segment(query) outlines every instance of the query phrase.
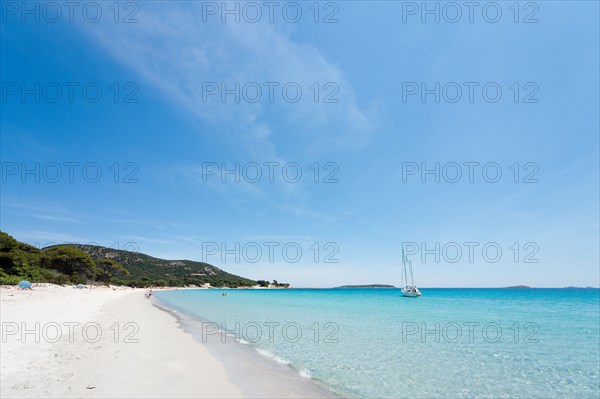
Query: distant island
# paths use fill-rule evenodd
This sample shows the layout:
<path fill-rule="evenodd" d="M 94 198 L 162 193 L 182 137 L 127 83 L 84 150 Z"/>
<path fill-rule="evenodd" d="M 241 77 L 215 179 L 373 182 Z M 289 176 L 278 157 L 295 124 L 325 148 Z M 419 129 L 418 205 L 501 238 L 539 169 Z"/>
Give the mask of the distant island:
<path fill-rule="evenodd" d="M 532 287 L 524 285 L 515 285 L 517 286 L 512 286 L 506 287 L 504 288 L 513 289 L 527 289 L 532 288 Z"/>
<path fill-rule="evenodd" d="M 345 288 L 343 289 L 350 288 L 396 288 L 396 287 L 392 285 L 376 284 L 372 284 L 368 285 L 345 285 L 337 287 L 334 288 Z"/>

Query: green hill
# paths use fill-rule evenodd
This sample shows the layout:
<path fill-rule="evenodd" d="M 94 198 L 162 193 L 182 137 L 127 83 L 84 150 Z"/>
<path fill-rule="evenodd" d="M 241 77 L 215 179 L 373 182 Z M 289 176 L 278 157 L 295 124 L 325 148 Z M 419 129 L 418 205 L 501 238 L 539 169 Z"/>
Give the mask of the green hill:
<path fill-rule="evenodd" d="M 141 287 L 154 286 L 177 286 L 209 284 L 218 287 L 236 287 L 257 285 L 255 281 L 231 274 L 207 263 L 184 260 L 164 260 L 140 253 L 114 249 L 100 246 L 73 244 L 55 245 L 40 249 L 18 241 L 6 233 L 0 230 L 0 284 L 13 285 L 24 279 L 34 282 L 48 282 L 58 284 L 73 284 L 93 282 L 109 283 Z"/>
<path fill-rule="evenodd" d="M 73 244 L 68 244 L 89 254 L 94 260 L 105 259 L 113 260 L 119 263 L 128 271 L 130 275 L 114 278 L 115 282 L 125 285 L 147 286 L 152 285 L 181 286 L 193 284 L 200 285 L 207 283 L 218 287 L 222 286 L 233 287 L 257 285 L 255 281 L 228 273 L 208 263 L 185 260 L 164 260 L 140 253 L 109 248 L 100 246 Z"/>

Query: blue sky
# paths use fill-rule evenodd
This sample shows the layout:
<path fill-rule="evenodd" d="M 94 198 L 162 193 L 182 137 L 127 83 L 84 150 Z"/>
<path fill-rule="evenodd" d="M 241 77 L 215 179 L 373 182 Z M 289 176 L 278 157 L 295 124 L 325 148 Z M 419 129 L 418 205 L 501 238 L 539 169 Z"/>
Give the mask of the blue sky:
<path fill-rule="evenodd" d="M 421 2 L 322 2 L 316 19 L 313 2 L 297 2 L 283 14 L 284 2 L 278 3 L 270 23 L 265 6 L 260 22 L 248 22 L 254 14 L 241 14 L 239 24 L 232 16 L 209 13 L 221 2 L 152 2 L 123 2 L 118 16 L 102 2 L 102 16 L 94 24 L 76 8 L 71 22 L 65 9 L 55 24 L 53 10 L 41 8 L 39 22 L 13 2 L 2 2 L 2 102 L 1 127 L 2 183 L 1 228 L 24 242 L 41 245 L 58 242 L 97 243 L 171 259 L 204 260 L 228 271 L 256 279 L 275 279 L 299 286 L 322 287 L 344 284 L 399 283 L 402 246 L 410 250 L 419 286 L 488 287 L 522 284 L 537 286 L 599 286 L 599 3 L 589 1 L 520 3 L 518 17 L 512 2 L 499 2 L 501 18 L 492 24 L 495 9 L 474 8 L 472 23 L 465 7 L 456 23 L 446 21 L 456 16 L 440 2 L 440 22 L 420 10 Z M 240 83 L 240 102 L 231 94 L 221 97 L 221 83 L 231 90 Z M 431 174 L 421 177 L 421 168 L 433 169 L 439 162 L 440 182 Z M 439 81 L 439 103 L 431 93 L 421 99 L 421 88 L 432 90 Z M 237 163 L 241 175 L 223 174 L 212 167 L 234 169 Z M 219 250 L 234 249 L 239 242 L 239 261 Z M 303 12 L 298 22 L 290 22 L 298 6 Z M 296 87 L 303 89 L 300 100 L 292 103 Z M 462 177 L 451 183 L 457 166 L 461 167 Z M 473 183 L 469 181 L 467 165 L 474 165 Z M 252 103 L 257 85 L 263 97 Z M 263 178 L 253 181 L 257 163 Z M 273 182 L 268 180 L 269 165 L 274 165 Z M 491 182 L 497 169 L 503 173 L 497 182 Z M 274 88 L 272 101 L 268 101 L 268 85 Z M 458 85 L 463 95 L 453 103 Z M 468 99 L 468 87 L 473 87 L 473 102 Z M 92 102 L 98 87 L 103 97 Z M 53 103 L 57 87 L 63 96 Z M 493 103 L 495 88 L 503 94 Z M 137 22 L 123 23 L 128 14 Z M 298 167 L 303 175 L 293 183 Z M 338 22 L 323 23 L 326 15 Z M 281 88 L 291 87 L 286 99 Z"/>

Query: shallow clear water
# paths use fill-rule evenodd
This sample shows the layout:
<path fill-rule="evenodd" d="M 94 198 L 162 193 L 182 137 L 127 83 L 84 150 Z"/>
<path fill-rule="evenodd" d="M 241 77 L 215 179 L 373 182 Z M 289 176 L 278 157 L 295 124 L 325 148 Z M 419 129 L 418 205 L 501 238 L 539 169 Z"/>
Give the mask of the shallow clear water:
<path fill-rule="evenodd" d="M 228 331 L 274 360 L 288 363 L 304 375 L 317 379 L 342 396 L 375 398 L 418 397 L 425 398 L 490 397 L 525 398 L 600 397 L 600 291 L 596 289 L 424 289 L 422 298 L 402 298 L 398 289 L 297 289 L 293 290 L 181 290 L 157 292 L 156 296 L 167 306 L 215 323 L 204 323 L 197 335 L 217 335 L 217 329 Z"/>

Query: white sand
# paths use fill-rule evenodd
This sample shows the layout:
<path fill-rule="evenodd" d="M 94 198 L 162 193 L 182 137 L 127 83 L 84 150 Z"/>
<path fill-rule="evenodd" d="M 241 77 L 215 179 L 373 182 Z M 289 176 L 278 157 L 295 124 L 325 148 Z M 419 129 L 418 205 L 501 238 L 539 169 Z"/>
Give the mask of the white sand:
<path fill-rule="evenodd" d="M 143 290 L 97 288 L 93 290 L 52 287 L 34 287 L 33 292 L 2 288 L 0 294 L 0 319 L 2 323 L 2 336 L 0 360 L 0 397 L 76 397 L 91 398 L 128 397 L 132 398 L 173 397 L 243 397 L 242 390 L 229 381 L 223 365 L 207 349 L 178 327 L 175 317 L 153 306 L 143 294 Z M 102 337 L 95 343 L 96 330 L 94 324 L 87 324 L 87 336 L 82 335 L 86 323 L 98 323 L 102 330 Z M 21 336 L 23 327 L 35 331 L 35 322 L 39 323 L 39 332 Z M 59 326 L 61 331 L 60 342 L 52 343 L 58 331 Z M 70 332 L 67 322 L 81 323 Z M 18 334 L 9 334 L 14 327 L 19 329 Z M 125 343 L 128 337 L 139 342 Z M 126 323 L 135 323 L 125 330 Z M 134 333 L 136 324 L 140 329 Z"/>

